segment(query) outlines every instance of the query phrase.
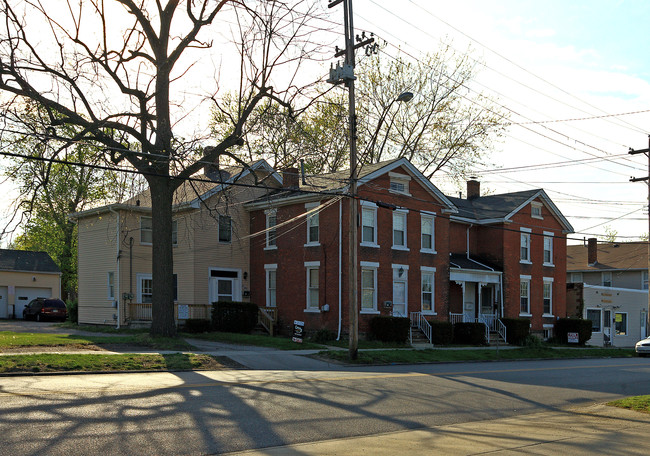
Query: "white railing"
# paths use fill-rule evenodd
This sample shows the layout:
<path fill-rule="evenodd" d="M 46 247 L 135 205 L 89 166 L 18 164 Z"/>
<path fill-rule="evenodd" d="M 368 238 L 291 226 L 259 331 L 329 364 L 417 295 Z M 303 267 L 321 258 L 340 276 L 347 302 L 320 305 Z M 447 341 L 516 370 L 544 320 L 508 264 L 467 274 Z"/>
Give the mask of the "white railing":
<path fill-rule="evenodd" d="M 416 327 L 427 337 L 428 341 L 432 344 L 432 327 L 431 325 L 422 314 L 421 312 L 411 312 L 410 316 L 411 318 L 411 326 Z"/>
<path fill-rule="evenodd" d="M 460 323 L 465 321 L 465 317 L 464 314 L 460 313 L 461 314 L 455 313 L 450 313 L 449 315 L 449 319 L 452 324 Z"/>
<path fill-rule="evenodd" d="M 484 324 L 485 328 L 485 337 L 486 343 L 490 344 L 490 325 L 489 327 L 490 318 L 485 318 L 486 314 L 479 314 L 479 317 L 477 318 L 471 316 L 467 313 L 460 314 L 454 313 L 450 313 L 450 322 L 453 324 L 465 322 L 472 323 L 480 323 Z M 488 317 L 492 317 L 492 315 L 487 315 Z M 496 315 L 494 315 L 494 316 L 496 320 Z"/>
<path fill-rule="evenodd" d="M 260 307 L 258 315 L 258 323 L 262 325 L 266 329 L 270 336 L 274 336 L 274 328 L 277 321 L 277 308 L 273 307 Z"/>
<path fill-rule="evenodd" d="M 483 322 L 484 323 L 488 326 L 490 331 L 497 331 L 497 324 L 498 318 L 496 313 L 494 314 L 485 314 L 481 313 L 480 315 L 479 313 L 479 321 Z"/>
<path fill-rule="evenodd" d="M 500 319 L 497 319 L 497 331 L 498 333 L 502 338 L 505 344 L 506 342 L 507 344 L 506 333 L 506 327 Z"/>

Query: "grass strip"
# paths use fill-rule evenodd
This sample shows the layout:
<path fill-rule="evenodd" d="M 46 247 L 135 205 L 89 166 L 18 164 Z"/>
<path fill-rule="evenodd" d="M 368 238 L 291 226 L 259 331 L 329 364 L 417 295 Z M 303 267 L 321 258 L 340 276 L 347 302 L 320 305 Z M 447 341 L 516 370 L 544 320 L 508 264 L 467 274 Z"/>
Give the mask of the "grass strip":
<path fill-rule="evenodd" d="M 55 372 L 84 372 L 149 370 L 153 371 L 209 369 L 213 370 L 233 367 L 234 364 L 228 360 L 207 355 L 185 354 L 178 353 L 174 354 L 149 354 L 145 355 L 133 354 L 107 355 L 83 354 L 52 354 L 14 355 L 0 356 L 0 373 L 32 373 Z"/>
<path fill-rule="evenodd" d="M 646 395 L 642 396 L 636 396 L 610 402 L 607 403 L 608 406 L 611 406 L 628 409 L 644 413 L 650 414 L 650 395 Z"/>
<path fill-rule="evenodd" d="M 181 337 L 211 341 L 230 343 L 240 345 L 247 345 L 267 347 L 283 350 L 322 349 L 323 344 L 317 344 L 306 341 L 299 343 L 293 342 L 289 337 L 273 337 L 266 335 L 257 335 L 222 332 L 209 332 L 207 333 L 181 333 Z"/>
<path fill-rule="evenodd" d="M 91 345 L 118 344 L 134 345 L 162 350 L 187 350 L 192 346 L 181 339 L 176 338 L 154 337 L 145 333 L 129 334 L 114 336 L 84 336 L 64 334 L 32 333 L 6 332 L 0 332 L 0 349 L 6 348 L 56 346 L 63 346 L 70 345 L 80 347 Z"/>
<path fill-rule="evenodd" d="M 353 361 L 349 360 L 347 351 L 321 351 L 318 356 L 344 362 L 359 364 L 381 364 L 404 363 L 408 364 L 421 363 L 463 361 L 482 361 L 528 359 L 559 359 L 597 357 L 633 357 L 636 353 L 631 349 L 615 349 L 588 348 L 582 349 L 528 348 L 497 350 L 493 349 L 443 350 L 430 349 L 424 350 L 384 350 L 365 352 L 359 352 L 357 360 Z"/>

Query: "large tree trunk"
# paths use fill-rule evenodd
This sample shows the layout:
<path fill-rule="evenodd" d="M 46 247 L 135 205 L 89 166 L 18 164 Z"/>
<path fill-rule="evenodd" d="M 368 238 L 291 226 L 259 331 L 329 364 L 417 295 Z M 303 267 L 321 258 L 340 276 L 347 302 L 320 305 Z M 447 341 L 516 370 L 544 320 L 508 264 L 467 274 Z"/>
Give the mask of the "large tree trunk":
<path fill-rule="evenodd" d="M 152 324 L 151 335 L 172 337 L 176 335 L 176 330 L 173 299 L 173 264 L 172 231 L 172 199 L 174 190 L 169 177 L 148 177 L 152 201 L 152 232 L 153 236 L 152 247 L 152 273 L 153 285 Z"/>

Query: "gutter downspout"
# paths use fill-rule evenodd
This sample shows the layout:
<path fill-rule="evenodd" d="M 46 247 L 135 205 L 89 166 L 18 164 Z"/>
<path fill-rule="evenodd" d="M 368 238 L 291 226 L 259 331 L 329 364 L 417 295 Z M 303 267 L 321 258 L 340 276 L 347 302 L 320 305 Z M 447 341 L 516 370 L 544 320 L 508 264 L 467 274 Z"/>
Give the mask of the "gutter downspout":
<path fill-rule="evenodd" d="M 339 273 L 338 290 L 338 330 L 337 341 L 340 340 L 341 335 L 342 321 L 342 282 L 341 278 L 342 270 L 342 198 L 339 201 L 339 241 L 338 264 Z"/>
<path fill-rule="evenodd" d="M 117 252 L 116 261 L 116 275 L 115 292 L 115 296 L 117 304 L 117 322 L 116 329 L 120 329 L 121 316 L 120 283 L 120 257 L 121 253 L 120 246 L 120 214 L 111 207 L 109 207 L 110 212 L 114 213 L 116 216 L 116 248 Z"/>
<path fill-rule="evenodd" d="M 469 225 L 466 230 L 466 253 L 467 259 L 470 259 L 470 236 L 469 231 L 473 226 L 473 224 L 469 224 Z"/>
<path fill-rule="evenodd" d="M 499 277 L 500 284 L 501 306 L 501 318 L 504 318 L 504 308 L 503 289 L 503 275 L 502 273 Z"/>

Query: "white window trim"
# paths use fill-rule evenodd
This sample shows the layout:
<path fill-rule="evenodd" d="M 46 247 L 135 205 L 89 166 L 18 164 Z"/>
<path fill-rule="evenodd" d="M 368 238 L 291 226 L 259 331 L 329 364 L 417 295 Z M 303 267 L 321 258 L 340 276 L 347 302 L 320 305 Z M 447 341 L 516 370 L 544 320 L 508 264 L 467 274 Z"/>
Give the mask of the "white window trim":
<path fill-rule="evenodd" d="M 521 312 L 521 289 L 520 289 L 519 298 L 520 296 L 519 305 L 520 310 L 519 315 L 521 317 L 532 317 L 531 310 L 531 275 L 520 275 L 520 286 L 521 288 L 521 282 L 528 282 L 527 291 L 528 312 Z"/>
<path fill-rule="evenodd" d="M 266 229 L 265 234 L 265 246 L 264 250 L 277 250 L 277 209 L 270 209 L 264 211 L 265 215 L 265 225 Z M 269 236 L 270 232 L 269 219 L 272 214 L 276 217 L 276 224 L 274 225 L 275 237 L 275 245 L 269 245 Z"/>
<path fill-rule="evenodd" d="M 425 212 L 421 212 L 420 222 L 421 220 L 420 230 L 422 230 L 422 221 L 425 219 L 430 219 L 431 221 L 431 237 L 431 248 L 422 248 L 422 235 L 425 233 L 420 232 L 420 243 L 421 247 L 420 252 L 425 253 L 436 254 L 435 245 L 435 213 Z"/>
<path fill-rule="evenodd" d="M 520 230 L 520 247 L 519 251 L 520 261 L 521 264 L 532 264 L 531 257 L 532 259 L 531 250 L 531 243 L 532 239 L 531 238 L 532 230 L 528 228 L 521 227 Z M 522 235 L 525 235 L 523 234 L 527 235 L 528 241 L 528 258 L 526 259 L 522 259 L 521 256 L 521 247 L 522 247 L 521 243 Z"/>
<path fill-rule="evenodd" d="M 648 290 L 650 287 L 650 277 L 648 270 L 644 270 L 646 271 L 641 271 L 641 289 L 644 290 Z M 647 279 L 645 278 L 648 277 Z"/>
<path fill-rule="evenodd" d="M 372 270 L 374 275 L 373 280 L 374 287 L 373 300 L 373 309 L 365 309 L 362 307 L 363 291 L 362 278 L 361 281 L 361 285 L 360 289 L 362 294 L 359 304 L 360 314 L 367 314 L 365 315 L 374 314 L 381 314 L 377 307 L 378 297 L 378 285 L 377 281 L 379 264 L 378 262 L 373 262 L 361 261 L 360 264 L 361 270 L 366 269 Z"/>
<path fill-rule="evenodd" d="M 277 264 L 264 264 L 265 274 L 265 307 L 277 307 Z M 276 276 L 276 286 L 275 290 L 276 294 L 276 305 L 272 306 L 270 302 L 269 281 L 269 272 L 271 271 L 275 272 Z"/>
<path fill-rule="evenodd" d="M 360 246 L 367 247 L 372 247 L 379 248 L 378 239 L 378 216 L 377 205 L 374 203 L 366 201 L 361 201 L 361 227 Z M 374 218 L 374 242 L 363 241 L 363 209 L 368 209 L 373 210 L 374 214 L 373 216 Z"/>
<path fill-rule="evenodd" d="M 542 213 L 543 204 L 539 202 L 533 202 L 535 201 L 531 202 L 531 218 L 539 219 L 543 220 L 543 215 L 541 215 Z M 535 207 L 536 207 L 540 209 L 540 214 L 539 216 L 535 215 L 533 215 L 533 211 L 532 208 Z"/>
<path fill-rule="evenodd" d="M 311 313 L 321 313 L 320 304 L 320 282 L 319 285 L 318 291 L 319 299 L 319 303 L 317 307 L 309 307 L 310 297 L 310 271 L 313 270 L 319 271 L 320 265 L 320 261 L 312 261 L 308 262 L 304 262 L 306 273 L 306 296 L 305 307 L 304 312 Z"/>
<path fill-rule="evenodd" d="M 551 285 L 550 307 L 550 313 L 544 313 L 544 309 L 542 307 L 542 317 L 554 317 L 553 310 L 553 286 L 554 278 L 550 277 L 543 277 L 543 286 L 548 283 L 552 284 Z M 544 306 L 543 302 L 544 298 L 543 293 L 544 291 L 542 287 L 542 306 Z"/>
<path fill-rule="evenodd" d="M 600 331 L 593 331 L 592 334 L 601 334 L 603 331 L 603 309 L 599 308 L 591 307 L 586 307 L 584 313 L 585 311 L 585 319 L 588 319 L 588 311 L 590 310 L 594 310 L 599 312 L 600 316 L 600 321 L 599 323 Z"/>
<path fill-rule="evenodd" d="M 152 274 L 150 273 L 137 273 L 136 276 L 136 287 L 137 293 L 136 297 L 138 303 L 143 303 L 142 300 L 142 280 L 152 280 Z"/>
<path fill-rule="evenodd" d="M 407 240 L 408 232 L 407 220 L 408 218 L 408 209 L 399 208 L 394 210 L 392 216 L 392 220 L 393 228 L 391 232 L 392 236 L 392 243 L 393 241 L 392 249 L 394 250 L 409 251 Z M 394 221 L 396 215 L 402 216 L 404 223 L 404 245 L 394 245 Z"/>
<path fill-rule="evenodd" d="M 108 271 L 107 274 L 107 299 L 111 301 L 115 301 L 115 272 L 113 271 Z M 111 291 L 111 287 L 112 289 L 112 294 Z"/>
<path fill-rule="evenodd" d="M 614 317 L 613 328 L 613 334 L 616 336 L 623 337 L 630 336 L 629 326 L 629 316 L 628 312 L 619 312 L 613 311 Z M 623 314 L 626 316 L 625 319 L 626 326 L 625 329 L 625 334 L 617 334 L 616 323 L 615 318 L 616 314 Z"/>
<path fill-rule="evenodd" d="M 423 315 L 437 315 L 435 308 L 435 276 L 436 268 L 432 267 L 420 266 L 420 309 Z M 432 309 L 427 311 L 422 310 L 422 274 L 432 274 L 432 288 L 431 292 L 432 294 Z"/>
<path fill-rule="evenodd" d="M 604 271 L 602 272 L 601 273 L 601 286 L 606 287 L 613 287 L 613 275 L 611 271 Z M 603 283 L 605 283 L 604 276 L 605 278 L 605 274 L 609 274 L 610 279 L 609 281 L 610 285 L 608 286 Z"/>
<path fill-rule="evenodd" d="M 544 242 L 545 244 L 547 238 L 551 240 L 550 247 L 550 255 L 551 261 L 548 263 L 544 261 L 542 266 L 550 267 L 554 267 L 553 259 L 554 251 L 554 233 L 545 231 L 543 233 L 544 239 L 543 243 Z M 545 252 L 545 245 L 543 245 L 543 256 Z"/>
<path fill-rule="evenodd" d="M 402 195 L 411 196 L 409 187 L 411 179 L 409 175 L 398 173 L 392 172 L 388 172 L 390 180 L 389 185 L 389 192 Z M 394 181 L 397 183 L 401 183 L 404 185 L 405 191 L 400 191 L 390 188 L 390 183 Z"/>
<path fill-rule="evenodd" d="M 139 219 L 140 225 L 140 245 L 152 245 L 152 242 L 146 242 L 142 241 L 142 234 L 143 230 L 142 225 L 142 220 L 144 219 L 148 219 L 152 221 L 152 217 L 150 216 L 140 216 L 140 221 Z M 151 236 L 153 240 L 153 223 L 151 223 L 151 228 L 147 230 L 147 231 L 151 232 Z"/>
<path fill-rule="evenodd" d="M 320 246 L 320 211 L 316 211 L 306 217 L 306 243 L 303 245 L 306 247 L 316 246 Z M 318 217 L 319 225 L 318 240 L 314 241 L 310 241 L 309 237 L 310 233 L 311 221 L 314 216 Z M 322 204 L 319 202 L 313 202 L 311 203 L 305 203 L 304 208 L 305 206 L 306 213 L 320 206 Z"/>

